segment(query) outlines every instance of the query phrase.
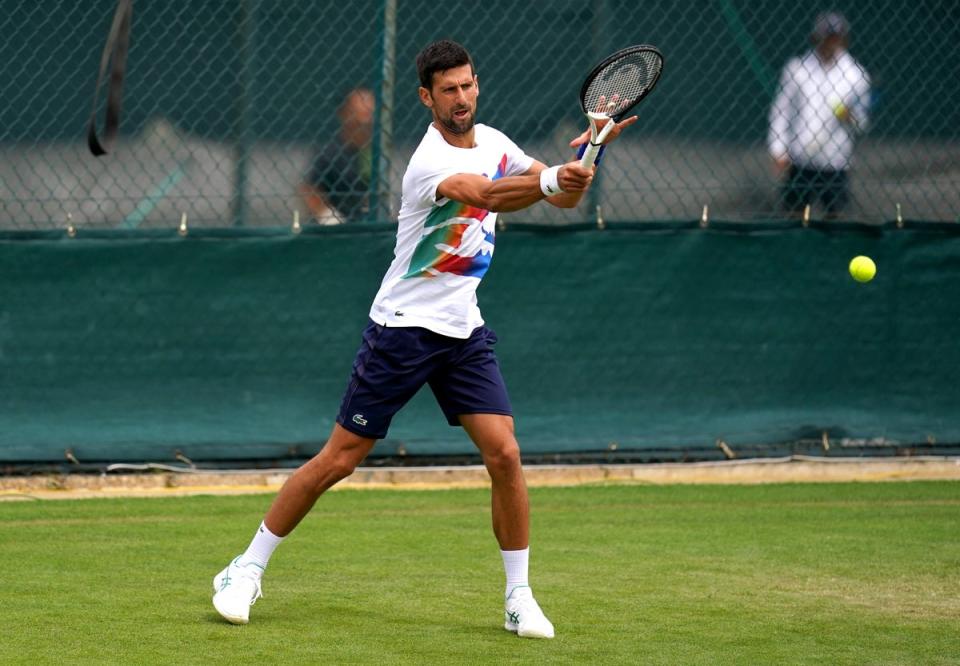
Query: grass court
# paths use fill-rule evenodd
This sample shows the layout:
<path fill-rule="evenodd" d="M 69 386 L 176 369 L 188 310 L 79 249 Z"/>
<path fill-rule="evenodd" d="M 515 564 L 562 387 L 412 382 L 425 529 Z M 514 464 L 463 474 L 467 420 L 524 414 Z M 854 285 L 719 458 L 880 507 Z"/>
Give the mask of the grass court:
<path fill-rule="evenodd" d="M 532 489 L 531 583 L 558 636 L 550 642 L 519 639 L 502 629 L 502 566 L 489 525 L 488 491 L 347 490 L 329 493 L 275 554 L 247 627 L 223 623 L 210 604 L 212 576 L 246 546 L 272 496 L 0 502 L 0 555 L 3 560 L 0 664 L 271 664 L 275 663 L 456 664 L 500 663 L 655 664 L 960 664 L 960 484 L 954 482 L 668 486 L 612 485 Z"/>

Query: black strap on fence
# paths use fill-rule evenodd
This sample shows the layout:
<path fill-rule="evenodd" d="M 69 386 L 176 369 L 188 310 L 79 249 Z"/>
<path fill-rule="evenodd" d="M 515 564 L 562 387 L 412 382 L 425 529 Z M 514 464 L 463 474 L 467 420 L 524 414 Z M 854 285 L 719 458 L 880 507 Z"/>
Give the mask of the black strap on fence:
<path fill-rule="evenodd" d="M 132 14 L 132 0 L 118 0 L 112 24 L 102 56 L 94 93 L 92 111 L 89 119 L 87 136 L 89 148 L 94 156 L 104 155 L 111 149 L 118 130 L 122 97 L 123 80 L 125 74 Z M 109 67 L 110 77 L 107 97 L 105 123 L 102 139 L 98 138 L 96 129 L 98 96 Z"/>

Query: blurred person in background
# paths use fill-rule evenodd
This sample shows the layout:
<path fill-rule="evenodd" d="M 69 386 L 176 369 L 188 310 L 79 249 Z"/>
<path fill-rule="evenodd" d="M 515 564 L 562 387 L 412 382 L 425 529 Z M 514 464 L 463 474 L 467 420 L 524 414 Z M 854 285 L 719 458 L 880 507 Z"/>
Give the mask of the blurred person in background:
<path fill-rule="evenodd" d="M 768 145 L 777 176 L 783 180 L 781 203 L 789 215 L 797 216 L 809 205 L 821 204 L 826 218 L 837 218 L 849 200 L 848 176 L 855 140 L 867 128 L 869 108 L 870 80 L 866 70 L 848 53 L 849 25 L 842 13 L 831 11 L 816 16 L 810 39 L 813 48 L 802 56 L 793 58 L 786 64 L 781 74 L 778 92 L 770 109 Z"/>
<path fill-rule="evenodd" d="M 372 91 L 363 87 L 356 87 L 346 94 L 337 112 L 340 127 L 336 138 L 319 150 L 305 179 L 299 188 L 299 192 L 310 214 L 318 223 L 326 225 L 348 222 L 362 221 L 369 212 L 369 189 L 372 163 L 371 152 L 371 141 L 374 121 L 375 97 Z"/>

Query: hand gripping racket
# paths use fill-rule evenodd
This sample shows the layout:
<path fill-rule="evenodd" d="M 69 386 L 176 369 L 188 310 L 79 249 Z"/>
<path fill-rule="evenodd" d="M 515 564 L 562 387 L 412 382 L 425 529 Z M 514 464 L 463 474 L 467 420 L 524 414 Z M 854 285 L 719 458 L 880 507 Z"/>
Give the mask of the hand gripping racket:
<path fill-rule="evenodd" d="M 593 69 L 587 77 L 580 91 L 581 109 L 590 121 L 591 135 L 589 144 L 585 144 L 581 158 L 581 167 L 588 168 L 593 165 L 605 139 L 616 123 L 623 119 L 631 109 L 651 92 L 660 78 L 663 65 L 663 56 L 657 48 L 649 45 L 638 45 L 621 50 L 608 57 Z M 598 125 L 606 121 L 598 131 Z"/>

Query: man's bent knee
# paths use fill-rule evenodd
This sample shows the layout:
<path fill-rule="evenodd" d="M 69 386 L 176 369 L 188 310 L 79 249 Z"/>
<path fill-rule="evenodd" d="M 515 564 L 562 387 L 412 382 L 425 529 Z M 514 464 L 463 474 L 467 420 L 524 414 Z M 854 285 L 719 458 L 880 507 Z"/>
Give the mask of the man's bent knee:
<path fill-rule="evenodd" d="M 356 460 L 353 456 L 343 452 L 341 452 L 327 458 L 323 467 L 326 476 L 335 482 L 339 481 L 351 475 L 359 464 L 360 460 Z"/>
<path fill-rule="evenodd" d="M 511 440 L 495 447 L 487 449 L 484 453 L 484 462 L 491 475 L 512 473 L 519 469 L 521 464 L 521 459 L 519 446 L 515 440 Z"/>
<path fill-rule="evenodd" d="M 337 426 L 322 450 L 300 469 L 314 481 L 315 485 L 325 488 L 351 475 L 364 459 L 376 441 L 356 435 Z"/>

